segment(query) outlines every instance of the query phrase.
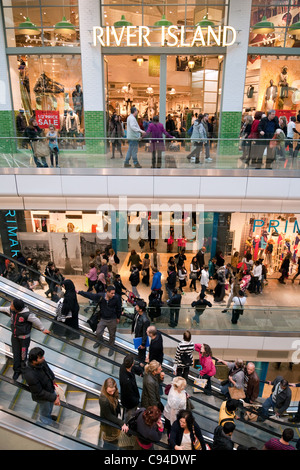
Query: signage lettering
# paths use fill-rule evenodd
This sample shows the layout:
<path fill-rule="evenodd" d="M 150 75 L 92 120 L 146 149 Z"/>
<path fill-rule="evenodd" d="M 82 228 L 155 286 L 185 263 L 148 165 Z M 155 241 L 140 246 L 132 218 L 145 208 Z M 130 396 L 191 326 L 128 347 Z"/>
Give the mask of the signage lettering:
<path fill-rule="evenodd" d="M 176 47 L 192 47 L 196 45 L 204 47 L 213 45 L 226 47 L 234 44 L 236 40 L 236 30 L 230 26 L 220 26 L 213 28 L 210 26 L 204 30 L 199 26 L 196 27 L 191 39 L 185 41 L 185 26 L 180 26 L 172 25 L 168 27 L 162 26 L 160 29 L 160 42 L 161 46 Z M 150 30 L 149 26 L 123 26 L 117 29 L 113 26 L 100 27 L 96 25 L 93 29 L 93 47 L 99 44 L 103 47 L 121 46 L 122 41 L 126 41 L 127 47 L 139 47 L 143 46 L 150 47 L 153 46 L 149 40 Z"/>
<path fill-rule="evenodd" d="M 260 219 L 254 219 L 253 228 L 253 234 L 257 228 L 263 228 L 268 232 L 274 231 L 278 233 L 281 232 L 285 233 L 287 232 L 289 220 L 287 219 L 283 224 L 281 220 L 275 219 L 273 219 L 268 222 L 270 223 L 265 224 L 264 220 Z M 300 229 L 297 220 L 295 220 L 293 226 L 293 233 L 298 232 L 300 233 Z M 278 232 L 277 228 L 280 226 L 280 228 Z M 279 223 L 282 223 L 281 227 Z"/>

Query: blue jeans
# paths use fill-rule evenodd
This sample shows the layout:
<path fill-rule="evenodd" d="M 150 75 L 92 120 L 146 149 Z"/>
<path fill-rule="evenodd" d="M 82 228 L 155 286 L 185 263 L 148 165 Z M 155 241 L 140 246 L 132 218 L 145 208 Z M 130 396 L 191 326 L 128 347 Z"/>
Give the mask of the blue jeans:
<path fill-rule="evenodd" d="M 269 416 L 268 409 L 272 407 L 274 411 L 275 407 L 275 404 L 272 399 L 272 395 L 270 395 L 265 401 L 262 406 L 261 411 L 261 416 L 266 417 L 268 417 Z"/>
<path fill-rule="evenodd" d="M 52 424 L 53 422 L 51 415 L 54 403 L 53 402 L 45 401 L 40 401 L 39 404 L 39 418 L 41 422 L 47 425 Z"/>
<path fill-rule="evenodd" d="M 125 160 L 125 164 L 128 164 L 130 160 L 131 156 L 132 157 L 133 163 L 136 164 L 138 163 L 137 157 L 138 149 L 138 140 L 130 140 L 128 141 L 129 145 Z"/>

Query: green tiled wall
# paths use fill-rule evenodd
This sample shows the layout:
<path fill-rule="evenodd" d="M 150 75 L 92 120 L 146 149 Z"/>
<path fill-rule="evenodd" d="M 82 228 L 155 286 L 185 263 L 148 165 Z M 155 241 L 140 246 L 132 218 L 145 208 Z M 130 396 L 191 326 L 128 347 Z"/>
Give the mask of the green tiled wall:
<path fill-rule="evenodd" d="M 221 116 L 221 124 L 220 131 L 219 135 L 220 139 L 238 139 L 240 134 L 242 116 L 242 112 L 223 112 Z M 236 155 L 240 153 L 238 149 L 239 145 L 238 140 L 230 141 L 221 140 L 219 146 L 219 155 Z"/>
<path fill-rule="evenodd" d="M 85 127 L 85 137 L 93 137 L 97 139 L 93 140 L 86 139 L 86 147 L 87 153 L 99 153 L 103 154 L 105 150 L 105 141 L 100 139 L 105 136 L 104 111 L 84 111 Z"/>
<path fill-rule="evenodd" d="M 5 153 L 14 153 L 16 150 L 16 144 L 15 139 L 2 139 L 2 137 L 8 138 L 9 137 L 15 137 L 14 120 L 13 122 L 14 116 L 14 111 L 9 111 L 3 110 L 5 111 L 0 111 L 0 152 Z"/>

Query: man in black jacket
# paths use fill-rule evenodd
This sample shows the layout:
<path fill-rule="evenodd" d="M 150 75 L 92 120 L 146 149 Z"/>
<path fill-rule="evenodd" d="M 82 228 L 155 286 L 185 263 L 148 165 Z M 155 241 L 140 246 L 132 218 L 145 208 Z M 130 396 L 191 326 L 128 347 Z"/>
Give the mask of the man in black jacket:
<path fill-rule="evenodd" d="M 277 376 L 274 381 L 268 383 L 273 385 L 272 391 L 271 395 L 267 398 L 263 404 L 260 412 L 260 416 L 258 417 L 258 421 L 264 421 L 269 416 L 268 409 L 272 407 L 275 412 L 275 416 L 278 417 L 282 415 L 290 405 L 292 395 L 291 390 L 287 381 L 281 376 Z"/>
<path fill-rule="evenodd" d="M 163 349 L 163 342 L 162 335 L 153 324 L 147 328 L 147 333 L 151 341 L 150 340 L 149 351 L 149 355 L 147 361 L 149 363 L 153 360 L 155 360 L 161 364 L 163 363 L 163 358 L 164 354 Z"/>
<path fill-rule="evenodd" d="M 39 402 L 39 411 L 40 421 L 45 424 L 52 424 L 53 422 L 51 415 L 52 410 L 54 405 L 60 405 L 60 400 L 58 395 L 55 390 L 55 377 L 44 358 L 44 350 L 36 346 L 35 348 L 31 349 L 28 356 L 28 364 L 24 371 L 24 377 L 29 387 L 33 401 Z"/>
<path fill-rule="evenodd" d="M 120 368 L 119 374 L 120 392 L 120 397 L 121 403 L 124 409 L 124 421 L 127 422 L 128 420 L 134 413 L 137 408 L 140 401 L 140 396 L 135 377 L 136 369 L 133 355 L 129 354 L 124 358 L 123 363 Z"/>
<path fill-rule="evenodd" d="M 205 299 L 205 295 L 202 291 L 202 293 L 200 293 L 199 298 L 197 301 L 192 302 L 191 306 L 195 308 L 195 316 L 191 320 L 196 322 L 196 325 L 199 325 L 200 318 L 200 314 L 201 316 L 208 305 L 208 307 L 212 307 L 212 306 L 211 302 L 210 302 Z"/>
<path fill-rule="evenodd" d="M 96 331 L 96 335 L 98 340 L 93 346 L 94 349 L 98 348 L 103 340 L 103 334 L 106 327 L 109 333 L 109 337 L 108 346 L 114 346 L 117 324 L 119 323 L 122 311 L 122 305 L 119 296 L 115 295 L 115 286 L 108 286 L 106 293 L 100 293 L 94 294 L 90 292 L 77 291 L 78 294 L 91 300 L 97 303 L 97 308 L 99 312 L 99 320 Z M 111 348 L 108 353 L 108 356 L 112 356 L 114 352 Z"/>
<path fill-rule="evenodd" d="M 168 275 L 166 284 L 166 288 L 168 295 L 169 299 L 171 298 L 173 294 L 173 290 L 176 288 L 177 276 L 175 268 L 175 264 L 173 267 L 173 265 L 169 267 Z"/>
<path fill-rule="evenodd" d="M 170 307 L 170 321 L 169 326 L 173 328 L 175 328 L 178 324 L 180 307 L 181 303 L 182 297 L 179 291 L 175 288 L 172 293 L 172 297 L 167 301 L 168 306 Z"/>
<path fill-rule="evenodd" d="M 132 332 L 135 336 L 135 338 L 142 338 L 141 344 L 138 348 L 138 354 L 139 360 L 143 363 L 145 363 L 147 342 L 148 337 L 147 333 L 147 329 L 150 325 L 150 321 L 147 315 L 146 310 L 147 306 L 145 301 L 138 299 L 135 308 L 135 312 L 132 314 L 123 312 L 123 315 L 133 320 L 132 325 Z"/>
<path fill-rule="evenodd" d="M 197 260 L 200 270 L 200 274 L 203 267 L 205 264 L 205 255 L 206 249 L 207 248 L 203 247 L 198 252 L 196 255 Z"/>
<path fill-rule="evenodd" d="M 278 118 L 276 115 L 275 110 L 271 110 L 267 112 L 267 116 L 261 119 L 258 126 L 258 130 L 261 141 L 258 143 L 261 144 L 261 155 L 259 159 L 258 163 L 261 167 L 263 153 L 266 146 L 267 148 L 266 168 L 269 169 L 271 168 L 271 165 L 275 158 L 275 153 L 274 148 L 270 148 L 270 141 L 273 137 L 277 129 L 279 129 L 279 123 Z"/>
<path fill-rule="evenodd" d="M 234 423 L 230 422 L 226 422 L 223 427 L 220 425 L 215 428 L 214 433 L 214 438 L 211 450 L 215 451 L 232 450 L 233 450 L 234 446 L 234 444 L 232 440 L 231 441 L 231 437 L 235 428 L 236 427 Z"/>

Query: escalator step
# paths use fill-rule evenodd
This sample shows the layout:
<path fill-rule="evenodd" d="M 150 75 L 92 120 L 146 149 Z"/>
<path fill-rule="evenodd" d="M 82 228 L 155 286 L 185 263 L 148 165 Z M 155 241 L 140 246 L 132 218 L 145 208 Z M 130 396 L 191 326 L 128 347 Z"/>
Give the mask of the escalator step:
<path fill-rule="evenodd" d="M 76 435 L 80 424 L 81 416 L 82 415 L 70 410 L 63 408 L 59 419 L 59 423 L 63 425 L 64 427 L 68 427 L 72 434 Z M 70 391 L 69 388 L 66 395 L 67 403 L 68 403 L 82 409 L 84 406 L 86 398 L 86 393 L 79 391 Z"/>
<path fill-rule="evenodd" d="M 99 441 L 100 431 L 100 423 L 91 418 L 83 417 L 81 424 L 79 433 L 78 437 L 88 442 L 98 445 Z M 93 399 L 90 398 L 86 400 L 85 410 L 98 416 L 100 415 L 99 401 L 97 398 Z"/>

